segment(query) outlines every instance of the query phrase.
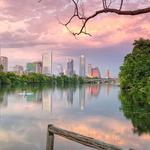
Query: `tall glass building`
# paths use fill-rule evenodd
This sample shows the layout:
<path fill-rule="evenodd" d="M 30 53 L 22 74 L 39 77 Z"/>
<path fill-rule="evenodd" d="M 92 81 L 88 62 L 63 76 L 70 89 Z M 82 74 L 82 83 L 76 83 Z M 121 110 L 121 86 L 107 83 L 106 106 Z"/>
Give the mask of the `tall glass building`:
<path fill-rule="evenodd" d="M 85 57 L 86 56 L 82 55 L 80 57 L 80 67 L 79 74 L 81 77 L 85 77 L 86 67 L 86 62 Z"/>
<path fill-rule="evenodd" d="M 50 53 L 46 53 L 42 55 L 42 65 L 43 63 L 42 69 L 42 73 L 48 75 L 52 75 L 52 52 Z"/>
<path fill-rule="evenodd" d="M 3 56 L 0 56 L 0 66 L 1 64 L 3 68 L 3 72 L 7 72 L 8 70 L 8 58 Z"/>
<path fill-rule="evenodd" d="M 74 63 L 73 59 L 69 59 L 67 63 L 67 75 L 69 76 L 73 76 L 74 72 Z"/>

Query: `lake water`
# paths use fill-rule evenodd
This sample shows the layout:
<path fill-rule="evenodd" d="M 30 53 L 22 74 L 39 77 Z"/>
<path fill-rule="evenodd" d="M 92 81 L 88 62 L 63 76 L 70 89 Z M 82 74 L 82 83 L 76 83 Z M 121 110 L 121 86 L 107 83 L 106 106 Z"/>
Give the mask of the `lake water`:
<path fill-rule="evenodd" d="M 62 128 L 95 138 L 102 141 L 119 146 L 126 149 L 131 148 L 139 150 L 146 150 L 150 149 L 150 136 L 149 132 L 142 132 L 142 134 L 139 134 L 136 132 L 131 119 L 127 119 L 124 115 L 119 97 L 120 90 L 119 86 L 112 85 L 106 84 L 108 85 L 88 85 L 80 87 L 52 88 L 48 87 L 37 89 L 33 88 L 25 89 L 18 88 L 14 90 L 9 89 L 5 89 L 1 90 L 0 95 L 0 150 L 46 150 L 46 146 L 47 124 L 53 124 L 58 127 Z M 55 135 L 55 139 L 54 150 L 90 150 L 90 148 L 65 139 Z M 149 118 L 150 114 L 146 114 Z M 138 121 L 142 121 L 142 119 Z M 146 130 L 149 131 L 150 129 Z"/>

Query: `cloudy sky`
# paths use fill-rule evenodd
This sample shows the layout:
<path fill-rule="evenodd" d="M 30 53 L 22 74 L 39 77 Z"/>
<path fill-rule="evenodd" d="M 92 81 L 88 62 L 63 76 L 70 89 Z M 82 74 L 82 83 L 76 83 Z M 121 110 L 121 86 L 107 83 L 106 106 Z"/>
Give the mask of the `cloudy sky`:
<path fill-rule="evenodd" d="M 53 50 L 54 60 L 54 72 L 57 72 L 57 64 L 63 64 L 65 68 L 67 58 L 73 58 L 75 62 L 75 69 L 78 74 L 79 56 L 83 53 L 86 57 L 87 64 L 90 63 L 99 67 L 103 76 L 105 75 L 105 70 L 109 68 L 113 76 L 117 75 L 119 71 L 119 66 L 122 64 L 124 56 L 132 50 L 132 44 L 134 40 L 141 37 L 146 38 L 150 38 L 150 14 L 146 14 L 132 17 L 126 16 L 120 16 L 112 14 L 103 14 L 98 16 L 90 21 L 87 26 L 87 30 L 93 36 L 79 36 L 76 40 L 65 28 L 65 27 L 58 23 L 58 19 L 64 22 L 71 16 L 74 8 L 70 0 L 44 0 L 39 3 L 38 0 L 0 0 L 0 42 L 2 49 L 2 55 L 9 57 L 9 70 L 16 64 L 20 64 L 25 66 L 26 62 L 30 62 L 38 60 L 41 60 L 41 55 L 46 52 Z M 146 6 L 150 6 L 150 0 L 126 0 L 124 9 L 132 9 L 141 8 Z M 85 11 L 86 15 L 93 14 L 91 13 L 100 8 L 100 4 L 99 0 L 85 0 L 84 3 Z M 77 20 L 73 20 L 75 21 L 71 25 L 71 29 L 76 31 L 79 27 L 79 24 Z"/>

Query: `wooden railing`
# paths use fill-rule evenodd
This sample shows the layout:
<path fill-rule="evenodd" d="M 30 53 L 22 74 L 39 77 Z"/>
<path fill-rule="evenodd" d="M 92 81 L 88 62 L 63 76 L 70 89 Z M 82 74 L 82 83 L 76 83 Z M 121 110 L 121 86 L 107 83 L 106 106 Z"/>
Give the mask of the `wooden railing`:
<path fill-rule="evenodd" d="M 56 127 L 52 125 L 48 125 L 47 137 L 47 141 L 46 150 L 54 150 L 54 134 L 58 135 L 65 138 L 76 142 L 86 146 L 100 150 L 123 150 L 120 147 L 105 143 L 97 140 L 93 138 L 84 136 L 76 133 L 72 132 L 62 129 Z"/>

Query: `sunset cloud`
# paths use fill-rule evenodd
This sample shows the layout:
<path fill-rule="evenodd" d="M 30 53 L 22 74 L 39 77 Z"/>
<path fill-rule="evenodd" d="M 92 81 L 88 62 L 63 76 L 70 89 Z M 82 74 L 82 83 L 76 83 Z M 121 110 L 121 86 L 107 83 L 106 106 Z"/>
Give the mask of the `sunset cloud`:
<path fill-rule="evenodd" d="M 87 31 L 92 34 L 92 38 L 84 35 L 79 36 L 77 40 L 70 34 L 66 28 L 58 23 L 58 16 L 61 21 L 66 22 L 68 18 L 72 15 L 73 11 L 73 6 L 70 0 L 44 0 L 40 3 L 36 0 L 14 0 L 16 1 L 8 0 L 2 0 L 0 3 L 1 12 L 0 13 L 0 44 L 3 49 L 2 54 L 10 56 L 9 61 L 11 64 L 15 64 L 20 60 L 22 56 L 16 57 L 12 56 L 11 52 L 12 50 L 19 53 L 26 54 L 22 57 L 26 57 L 26 62 L 31 60 L 28 56 L 27 51 L 32 51 L 32 55 L 33 59 L 39 59 L 37 56 L 41 55 L 46 50 L 51 49 L 57 53 L 62 54 L 62 58 L 74 55 L 74 58 L 78 57 L 79 55 L 83 53 L 87 54 L 87 57 L 90 57 L 89 53 L 93 54 L 92 58 L 88 58 L 90 62 L 98 66 L 103 66 L 103 71 L 106 67 L 111 69 L 116 74 L 117 74 L 122 61 L 125 54 L 131 50 L 133 41 L 141 37 L 146 38 L 150 37 L 149 27 L 150 29 L 150 15 L 146 14 L 133 17 L 125 16 L 121 16 L 110 14 L 103 14 L 91 20 L 87 25 Z M 103 55 L 103 49 L 107 49 L 110 54 L 114 55 L 114 50 L 111 49 L 112 46 L 115 50 L 116 49 L 120 48 L 121 43 L 127 43 L 119 50 L 123 52 L 121 58 L 117 52 L 114 59 L 118 60 L 115 68 L 108 64 L 112 64 L 109 62 L 104 65 L 105 62 L 101 62 L 97 59 L 97 55 Z M 86 9 L 86 15 L 90 14 L 98 9 L 98 0 L 93 0 L 91 1 L 84 2 L 84 7 L 89 9 Z M 131 9 L 134 5 L 135 8 L 144 7 L 145 4 L 149 4 L 149 0 L 137 1 L 126 2 L 126 9 Z M 70 28 L 74 30 L 80 29 L 79 23 L 76 19 Z M 57 55 L 56 60 L 58 61 L 62 59 L 57 59 Z"/>

